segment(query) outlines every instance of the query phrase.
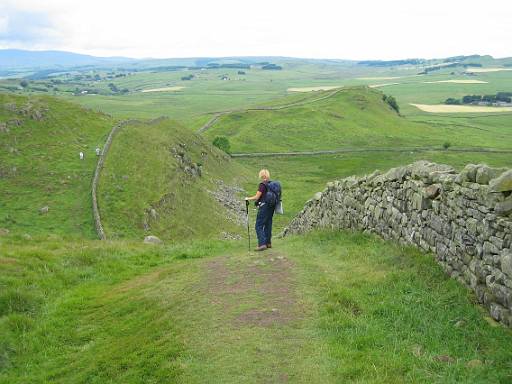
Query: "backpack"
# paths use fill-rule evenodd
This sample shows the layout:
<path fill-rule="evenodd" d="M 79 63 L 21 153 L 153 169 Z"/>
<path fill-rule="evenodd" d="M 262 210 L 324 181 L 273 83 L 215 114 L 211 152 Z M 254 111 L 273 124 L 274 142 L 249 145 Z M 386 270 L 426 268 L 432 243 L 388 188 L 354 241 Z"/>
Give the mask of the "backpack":
<path fill-rule="evenodd" d="M 274 206 L 278 204 L 281 200 L 281 185 L 279 181 L 270 181 L 266 184 L 267 190 L 267 191 L 264 198 L 265 202 Z"/>

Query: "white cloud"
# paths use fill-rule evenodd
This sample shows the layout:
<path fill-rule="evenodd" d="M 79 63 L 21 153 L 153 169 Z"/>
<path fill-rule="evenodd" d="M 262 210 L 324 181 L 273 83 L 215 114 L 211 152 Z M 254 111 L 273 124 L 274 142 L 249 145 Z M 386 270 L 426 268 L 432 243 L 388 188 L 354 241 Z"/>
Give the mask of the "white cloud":
<path fill-rule="evenodd" d="M 92 0 L 87 2 L 71 0 L 6 0 L 3 7 L 8 13 L 40 15 L 48 21 L 39 30 L 44 32 L 37 42 L 38 47 L 67 50 L 98 55 L 124 55 L 138 57 L 170 57 L 248 55 L 273 55 L 309 57 L 366 59 L 373 58 L 438 57 L 472 53 L 491 54 L 499 57 L 512 55 L 509 43 L 512 39 L 512 1 L 498 0 L 485 5 L 467 0 L 440 1 L 396 0 L 392 2 L 361 0 L 354 2 L 318 0 L 308 2 L 265 0 L 250 2 L 228 0 L 206 1 L 169 1 L 147 0 L 143 2 Z M 10 34 L 11 44 L 31 46 L 28 41 L 17 40 Z M 3 45 L 9 44 L 4 37 Z"/>

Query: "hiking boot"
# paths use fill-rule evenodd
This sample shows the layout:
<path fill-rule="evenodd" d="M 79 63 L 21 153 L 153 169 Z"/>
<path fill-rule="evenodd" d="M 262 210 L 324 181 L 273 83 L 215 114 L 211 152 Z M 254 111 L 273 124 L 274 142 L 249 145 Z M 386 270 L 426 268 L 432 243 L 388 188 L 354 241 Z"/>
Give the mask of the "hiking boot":
<path fill-rule="evenodd" d="M 262 246 L 258 246 L 255 250 L 256 251 L 262 251 L 266 249 L 267 249 L 267 245 L 260 245 Z"/>
<path fill-rule="evenodd" d="M 267 244 L 266 243 L 266 247 L 269 249 L 273 247 L 272 246 L 271 243 Z"/>

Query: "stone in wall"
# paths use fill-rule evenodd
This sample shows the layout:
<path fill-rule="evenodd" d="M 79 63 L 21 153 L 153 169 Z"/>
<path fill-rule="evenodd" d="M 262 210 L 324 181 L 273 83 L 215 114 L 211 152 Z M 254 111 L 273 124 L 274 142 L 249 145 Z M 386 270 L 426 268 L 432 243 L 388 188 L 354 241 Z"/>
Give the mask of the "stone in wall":
<path fill-rule="evenodd" d="M 375 233 L 386 239 L 396 240 L 403 244 L 411 244 L 435 254 L 437 260 L 447 273 L 473 290 L 479 300 L 489 311 L 493 318 L 512 327 L 512 170 L 493 168 L 483 164 L 468 164 L 459 174 L 451 166 L 421 161 L 402 167 L 393 168 L 384 173 L 378 171 L 362 177 L 351 177 L 328 183 L 325 190 L 314 195 L 286 229 L 284 235 L 303 233 L 315 228 L 352 229 Z"/>

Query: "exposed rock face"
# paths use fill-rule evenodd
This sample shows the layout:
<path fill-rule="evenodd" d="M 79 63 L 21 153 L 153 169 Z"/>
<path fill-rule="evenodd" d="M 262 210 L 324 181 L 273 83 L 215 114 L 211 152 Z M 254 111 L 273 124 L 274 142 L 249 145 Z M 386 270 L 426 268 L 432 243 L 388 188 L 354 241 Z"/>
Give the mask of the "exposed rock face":
<path fill-rule="evenodd" d="M 235 185 L 225 185 L 222 180 L 217 180 L 217 189 L 213 191 L 207 191 L 214 196 L 216 201 L 223 205 L 227 210 L 227 219 L 239 225 L 245 225 L 246 223 L 245 202 L 238 196 L 243 192 L 245 192 L 243 188 Z"/>
<path fill-rule="evenodd" d="M 177 147 L 171 148 L 171 152 L 177 160 L 178 166 L 184 173 L 193 178 L 200 177 L 202 176 L 202 166 L 192 161 L 186 151 L 187 146 L 183 143 L 179 143 Z"/>
<path fill-rule="evenodd" d="M 404 167 L 394 168 L 383 174 L 378 172 L 362 177 L 352 177 L 329 183 L 324 191 L 315 195 L 289 225 L 284 234 L 302 233 L 314 228 L 353 229 L 376 233 L 386 239 L 393 239 L 405 244 L 413 244 L 424 250 L 435 253 L 437 260 L 449 275 L 457 279 L 475 291 L 478 300 L 487 307 L 493 318 L 512 327 L 512 170 L 494 169 L 484 165 L 468 165 L 459 174 L 449 166 L 420 161 Z"/>
<path fill-rule="evenodd" d="M 151 235 L 144 237 L 144 243 L 149 244 L 162 244 L 163 242 L 158 237 Z"/>

